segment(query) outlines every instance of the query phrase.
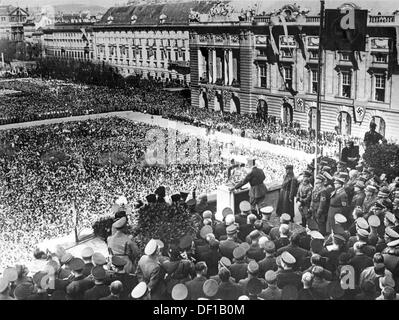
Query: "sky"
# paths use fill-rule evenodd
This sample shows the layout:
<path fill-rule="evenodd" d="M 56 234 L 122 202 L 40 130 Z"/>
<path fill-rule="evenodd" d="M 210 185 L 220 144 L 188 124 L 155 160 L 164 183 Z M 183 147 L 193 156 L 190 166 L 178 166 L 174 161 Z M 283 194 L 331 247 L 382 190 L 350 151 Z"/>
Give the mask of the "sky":
<path fill-rule="evenodd" d="M 19 5 L 23 7 L 27 5 L 31 7 L 41 6 L 46 5 L 56 5 L 69 3 L 74 4 L 97 5 L 108 7 L 113 6 L 116 4 L 125 4 L 128 0 L 0 0 L 0 4 L 3 1 L 3 4 Z M 386 9 L 390 10 L 392 7 L 392 11 L 399 9 L 399 1 L 395 0 L 325 0 L 326 8 L 330 8 L 337 4 L 348 2 L 353 2 L 358 4 L 364 8 L 369 8 L 369 7 Z M 291 4 L 296 3 L 303 6 L 308 7 L 314 5 L 319 6 L 320 1 L 316 0 L 282 0 L 278 1 L 274 0 L 243 0 L 242 3 L 258 2 L 270 3 L 287 4 Z"/>

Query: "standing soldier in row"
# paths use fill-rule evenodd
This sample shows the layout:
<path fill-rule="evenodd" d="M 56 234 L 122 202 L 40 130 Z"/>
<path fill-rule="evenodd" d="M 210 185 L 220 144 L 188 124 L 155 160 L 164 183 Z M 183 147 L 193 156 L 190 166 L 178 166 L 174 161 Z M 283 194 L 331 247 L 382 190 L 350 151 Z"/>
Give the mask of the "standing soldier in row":
<path fill-rule="evenodd" d="M 313 218 L 316 222 L 318 226 L 318 229 L 321 234 L 325 235 L 326 231 L 326 226 L 327 216 L 329 205 L 329 193 L 324 185 L 325 179 L 323 175 L 319 174 L 316 178 L 315 182 L 315 186 L 313 190 L 311 203 L 310 208 Z"/>
<path fill-rule="evenodd" d="M 330 204 L 328 212 L 326 230 L 329 235 L 335 223 L 335 214 L 340 213 L 344 214 L 346 217 L 347 213 L 348 197 L 343 187 L 346 182 L 341 178 L 335 178 L 334 182 L 334 186 L 335 190 L 331 193 L 330 200 Z"/>
<path fill-rule="evenodd" d="M 277 208 L 277 215 L 280 216 L 284 213 L 288 213 L 291 217 L 291 221 L 293 221 L 295 215 L 294 204 L 294 199 L 296 195 L 297 191 L 297 180 L 294 174 L 292 165 L 286 165 L 286 175 L 284 176 L 284 180 L 280 192 Z"/>
<path fill-rule="evenodd" d="M 124 266 L 124 270 L 128 273 L 133 273 L 136 269 L 136 261 L 139 255 L 139 250 L 136 244 L 126 233 L 126 229 L 127 221 L 126 217 L 123 217 L 117 221 L 113 225 L 113 227 L 116 231 L 114 235 L 108 237 L 107 242 L 109 251 L 111 256 L 118 256 L 126 261 L 126 265 Z"/>
<path fill-rule="evenodd" d="M 301 213 L 302 219 L 302 226 L 306 228 L 307 222 L 311 217 L 309 213 L 309 209 L 312 196 L 312 191 L 313 187 L 310 183 L 310 182 L 309 178 L 305 176 L 299 186 L 297 194 L 297 201 L 300 203 L 299 208 L 299 212 Z"/>

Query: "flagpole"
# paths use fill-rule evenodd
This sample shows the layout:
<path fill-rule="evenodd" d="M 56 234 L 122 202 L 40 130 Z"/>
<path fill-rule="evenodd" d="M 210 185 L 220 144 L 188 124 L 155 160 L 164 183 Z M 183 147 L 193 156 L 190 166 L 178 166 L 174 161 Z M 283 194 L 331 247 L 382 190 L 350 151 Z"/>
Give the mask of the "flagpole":
<path fill-rule="evenodd" d="M 317 79 L 318 83 L 317 98 L 316 113 L 315 148 L 315 157 L 314 162 L 315 172 L 314 170 L 315 176 L 315 180 L 318 173 L 317 160 L 318 156 L 319 142 L 318 144 L 321 122 L 321 109 L 320 105 L 321 95 L 321 82 L 322 76 L 321 78 L 322 66 L 322 55 L 323 51 L 322 42 L 322 35 L 324 24 L 324 10 L 325 0 L 320 0 L 320 18 L 319 35 L 318 58 L 318 70 Z"/>

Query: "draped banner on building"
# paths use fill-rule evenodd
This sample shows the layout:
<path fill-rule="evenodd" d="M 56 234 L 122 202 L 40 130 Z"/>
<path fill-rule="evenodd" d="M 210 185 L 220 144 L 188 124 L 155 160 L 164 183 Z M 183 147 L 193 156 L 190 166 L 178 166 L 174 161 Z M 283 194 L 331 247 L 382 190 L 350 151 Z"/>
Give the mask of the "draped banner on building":
<path fill-rule="evenodd" d="M 362 106 L 354 106 L 354 118 L 355 122 L 359 123 L 363 122 L 366 112 L 366 107 Z"/>
<path fill-rule="evenodd" d="M 334 51 L 338 50 L 359 51 L 365 51 L 367 24 L 368 11 L 355 9 L 350 7 L 339 9 L 325 9 L 325 25 L 323 41 L 323 45 L 325 49 Z"/>

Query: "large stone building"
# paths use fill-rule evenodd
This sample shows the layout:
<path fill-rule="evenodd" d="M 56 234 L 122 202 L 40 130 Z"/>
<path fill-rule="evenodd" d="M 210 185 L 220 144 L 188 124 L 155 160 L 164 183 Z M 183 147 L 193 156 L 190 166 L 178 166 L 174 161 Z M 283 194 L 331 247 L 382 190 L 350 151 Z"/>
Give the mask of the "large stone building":
<path fill-rule="evenodd" d="M 177 79 L 183 82 L 190 83 L 189 23 L 190 9 L 203 13 L 207 12 L 214 4 L 206 2 L 188 2 L 178 3 L 169 3 L 131 6 L 110 8 L 99 22 L 94 27 L 94 57 L 96 61 L 109 63 L 117 68 L 124 75 L 139 75 L 161 79 Z"/>
<path fill-rule="evenodd" d="M 316 128 L 316 118 L 318 47 L 319 40 L 318 33 L 320 18 L 317 7 L 310 10 L 302 9 L 295 5 L 276 7 L 273 13 L 258 13 L 261 9 L 243 11 L 228 2 L 224 2 L 217 5 L 210 14 L 197 14 L 191 17 L 190 27 L 191 31 L 190 37 L 192 105 L 196 107 L 244 113 L 257 112 L 258 108 L 270 115 L 287 122 L 296 122 L 303 128 Z M 322 57 L 321 101 L 321 130 L 328 132 L 336 131 L 343 135 L 363 136 L 372 120 L 377 123 L 377 129 L 388 138 L 399 138 L 399 89 L 398 61 L 398 52 L 399 12 L 392 9 L 385 15 L 380 12 L 370 10 L 368 15 L 366 52 L 342 52 L 324 51 Z M 278 52 L 278 59 L 273 59 L 273 52 Z"/>
<path fill-rule="evenodd" d="M 22 41 L 24 38 L 24 26 L 23 26 L 27 19 L 29 15 L 28 11 L 21 8 L 7 5 L 0 6 L 0 39 L 6 39 L 14 41 Z"/>

